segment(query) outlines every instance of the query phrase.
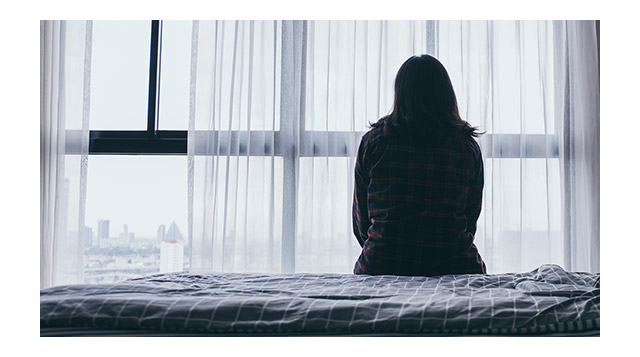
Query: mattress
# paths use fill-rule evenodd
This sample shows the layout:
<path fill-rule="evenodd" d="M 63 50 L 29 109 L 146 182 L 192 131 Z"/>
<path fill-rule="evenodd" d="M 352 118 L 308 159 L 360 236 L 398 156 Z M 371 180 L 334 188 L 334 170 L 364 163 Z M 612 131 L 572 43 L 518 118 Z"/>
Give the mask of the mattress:
<path fill-rule="evenodd" d="M 158 274 L 110 284 L 82 284 L 58 286 L 40 290 L 40 318 L 41 336 L 358 336 L 464 336 L 468 335 L 531 336 L 599 336 L 600 274 L 568 272 L 556 265 L 543 265 L 533 271 L 522 273 L 483 275 L 479 274 L 447 275 L 436 277 L 302 273 L 294 274 L 218 273 L 201 274 L 187 273 Z"/>

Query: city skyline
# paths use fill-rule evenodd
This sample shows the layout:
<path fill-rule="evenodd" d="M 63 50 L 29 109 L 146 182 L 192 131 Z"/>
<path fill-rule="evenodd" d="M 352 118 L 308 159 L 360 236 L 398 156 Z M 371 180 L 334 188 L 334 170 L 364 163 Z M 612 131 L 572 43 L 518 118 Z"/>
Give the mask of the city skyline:
<path fill-rule="evenodd" d="M 85 241 L 83 259 L 83 274 L 85 283 L 99 283 L 114 282 L 146 275 L 160 273 L 178 272 L 186 270 L 186 244 L 184 236 L 174 220 L 168 226 L 161 224 L 157 229 L 157 236 L 153 239 L 135 239 L 135 232 L 129 231 L 129 227 L 126 223 L 119 229 L 112 229 L 109 219 L 99 219 L 98 224 L 98 233 L 93 236 L 93 228 L 85 226 Z"/>
<path fill-rule="evenodd" d="M 125 232 L 129 234 L 130 241 L 139 240 L 152 240 L 163 241 L 167 236 L 167 240 L 175 240 L 176 235 L 180 235 L 180 240 L 187 240 L 183 233 L 183 229 L 173 220 L 167 224 L 161 224 L 156 227 L 156 233 L 152 235 L 140 235 L 136 232 L 130 229 L 128 223 L 123 223 L 119 229 L 114 229 L 110 219 L 100 218 L 97 223 L 97 226 L 93 226 L 85 224 L 85 243 L 89 240 L 93 243 L 90 245 L 98 245 L 99 239 L 105 237 L 104 232 L 106 228 L 106 239 L 116 239 L 121 240 Z M 162 238 L 160 238 L 160 231 L 162 231 Z"/>
<path fill-rule="evenodd" d="M 135 232 L 136 237 L 143 239 L 156 237 L 158 225 L 164 224 L 168 227 L 174 220 L 182 232 L 187 232 L 188 195 L 187 190 L 187 161 L 185 157 L 129 156 L 103 156 L 97 155 L 89 158 L 89 166 L 87 182 L 86 214 L 84 225 L 93 228 L 96 233 L 99 219 L 109 219 L 111 228 L 116 230 L 115 234 L 119 234 L 123 225 L 127 223 L 129 232 Z"/>

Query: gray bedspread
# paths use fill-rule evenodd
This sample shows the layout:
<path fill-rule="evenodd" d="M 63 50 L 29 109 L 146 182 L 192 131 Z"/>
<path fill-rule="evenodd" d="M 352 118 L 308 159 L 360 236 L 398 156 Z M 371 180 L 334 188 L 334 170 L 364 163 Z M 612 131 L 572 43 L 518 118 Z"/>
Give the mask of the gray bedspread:
<path fill-rule="evenodd" d="M 557 265 L 544 265 L 531 272 L 514 274 L 480 275 L 447 275 L 439 277 L 374 276 L 343 274 L 242 274 L 236 273 L 204 274 L 180 273 L 154 275 L 111 284 L 77 285 L 59 286 L 41 290 L 40 307 L 41 331 L 68 328 L 74 330 L 136 331 L 161 334 L 182 333 L 217 335 L 399 335 L 533 335 L 555 333 L 579 335 L 589 331 L 599 331 L 599 274 L 567 272 Z"/>

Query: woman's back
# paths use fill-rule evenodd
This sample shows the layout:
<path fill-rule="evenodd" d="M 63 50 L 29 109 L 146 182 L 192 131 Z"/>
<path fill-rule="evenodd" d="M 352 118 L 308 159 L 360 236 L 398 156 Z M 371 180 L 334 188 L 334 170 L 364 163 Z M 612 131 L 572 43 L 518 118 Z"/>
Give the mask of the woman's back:
<path fill-rule="evenodd" d="M 363 250 L 354 269 L 354 273 L 409 275 L 438 275 L 450 273 L 484 273 L 486 269 L 473 242 L 477 219 L 480 213 L 483 183 L 482 158 L 478 145 L 472 137 L 461 133 L 429 138 L 414 132 L 394 130 L 388 124 L 375 127 L 363 136 L 356 166 L 356 191 L 354 197 L 354 230 Z"/>

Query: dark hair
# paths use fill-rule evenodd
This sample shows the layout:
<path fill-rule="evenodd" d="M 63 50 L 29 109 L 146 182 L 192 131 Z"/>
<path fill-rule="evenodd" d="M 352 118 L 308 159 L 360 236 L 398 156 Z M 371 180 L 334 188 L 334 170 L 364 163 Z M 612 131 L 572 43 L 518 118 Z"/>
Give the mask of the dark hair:
<path fill-rule="evenodd" d="M 437 136 L 450 135 L 456 133 L 462 133 L 474 138 L 482 134 L 474 127 L 460 117 L 455 94 L 451 81 L 445 68 L 437 59 L 429 55 L 412 56 L 403 63 L 397 74 L 394 85 L 395 92 L 393 109 L 390 115 L 382 118 L 375 123 L 371 124 L 371 127 L 392 127 L 406 132 L 419 133 L 429 136 Z"/>

